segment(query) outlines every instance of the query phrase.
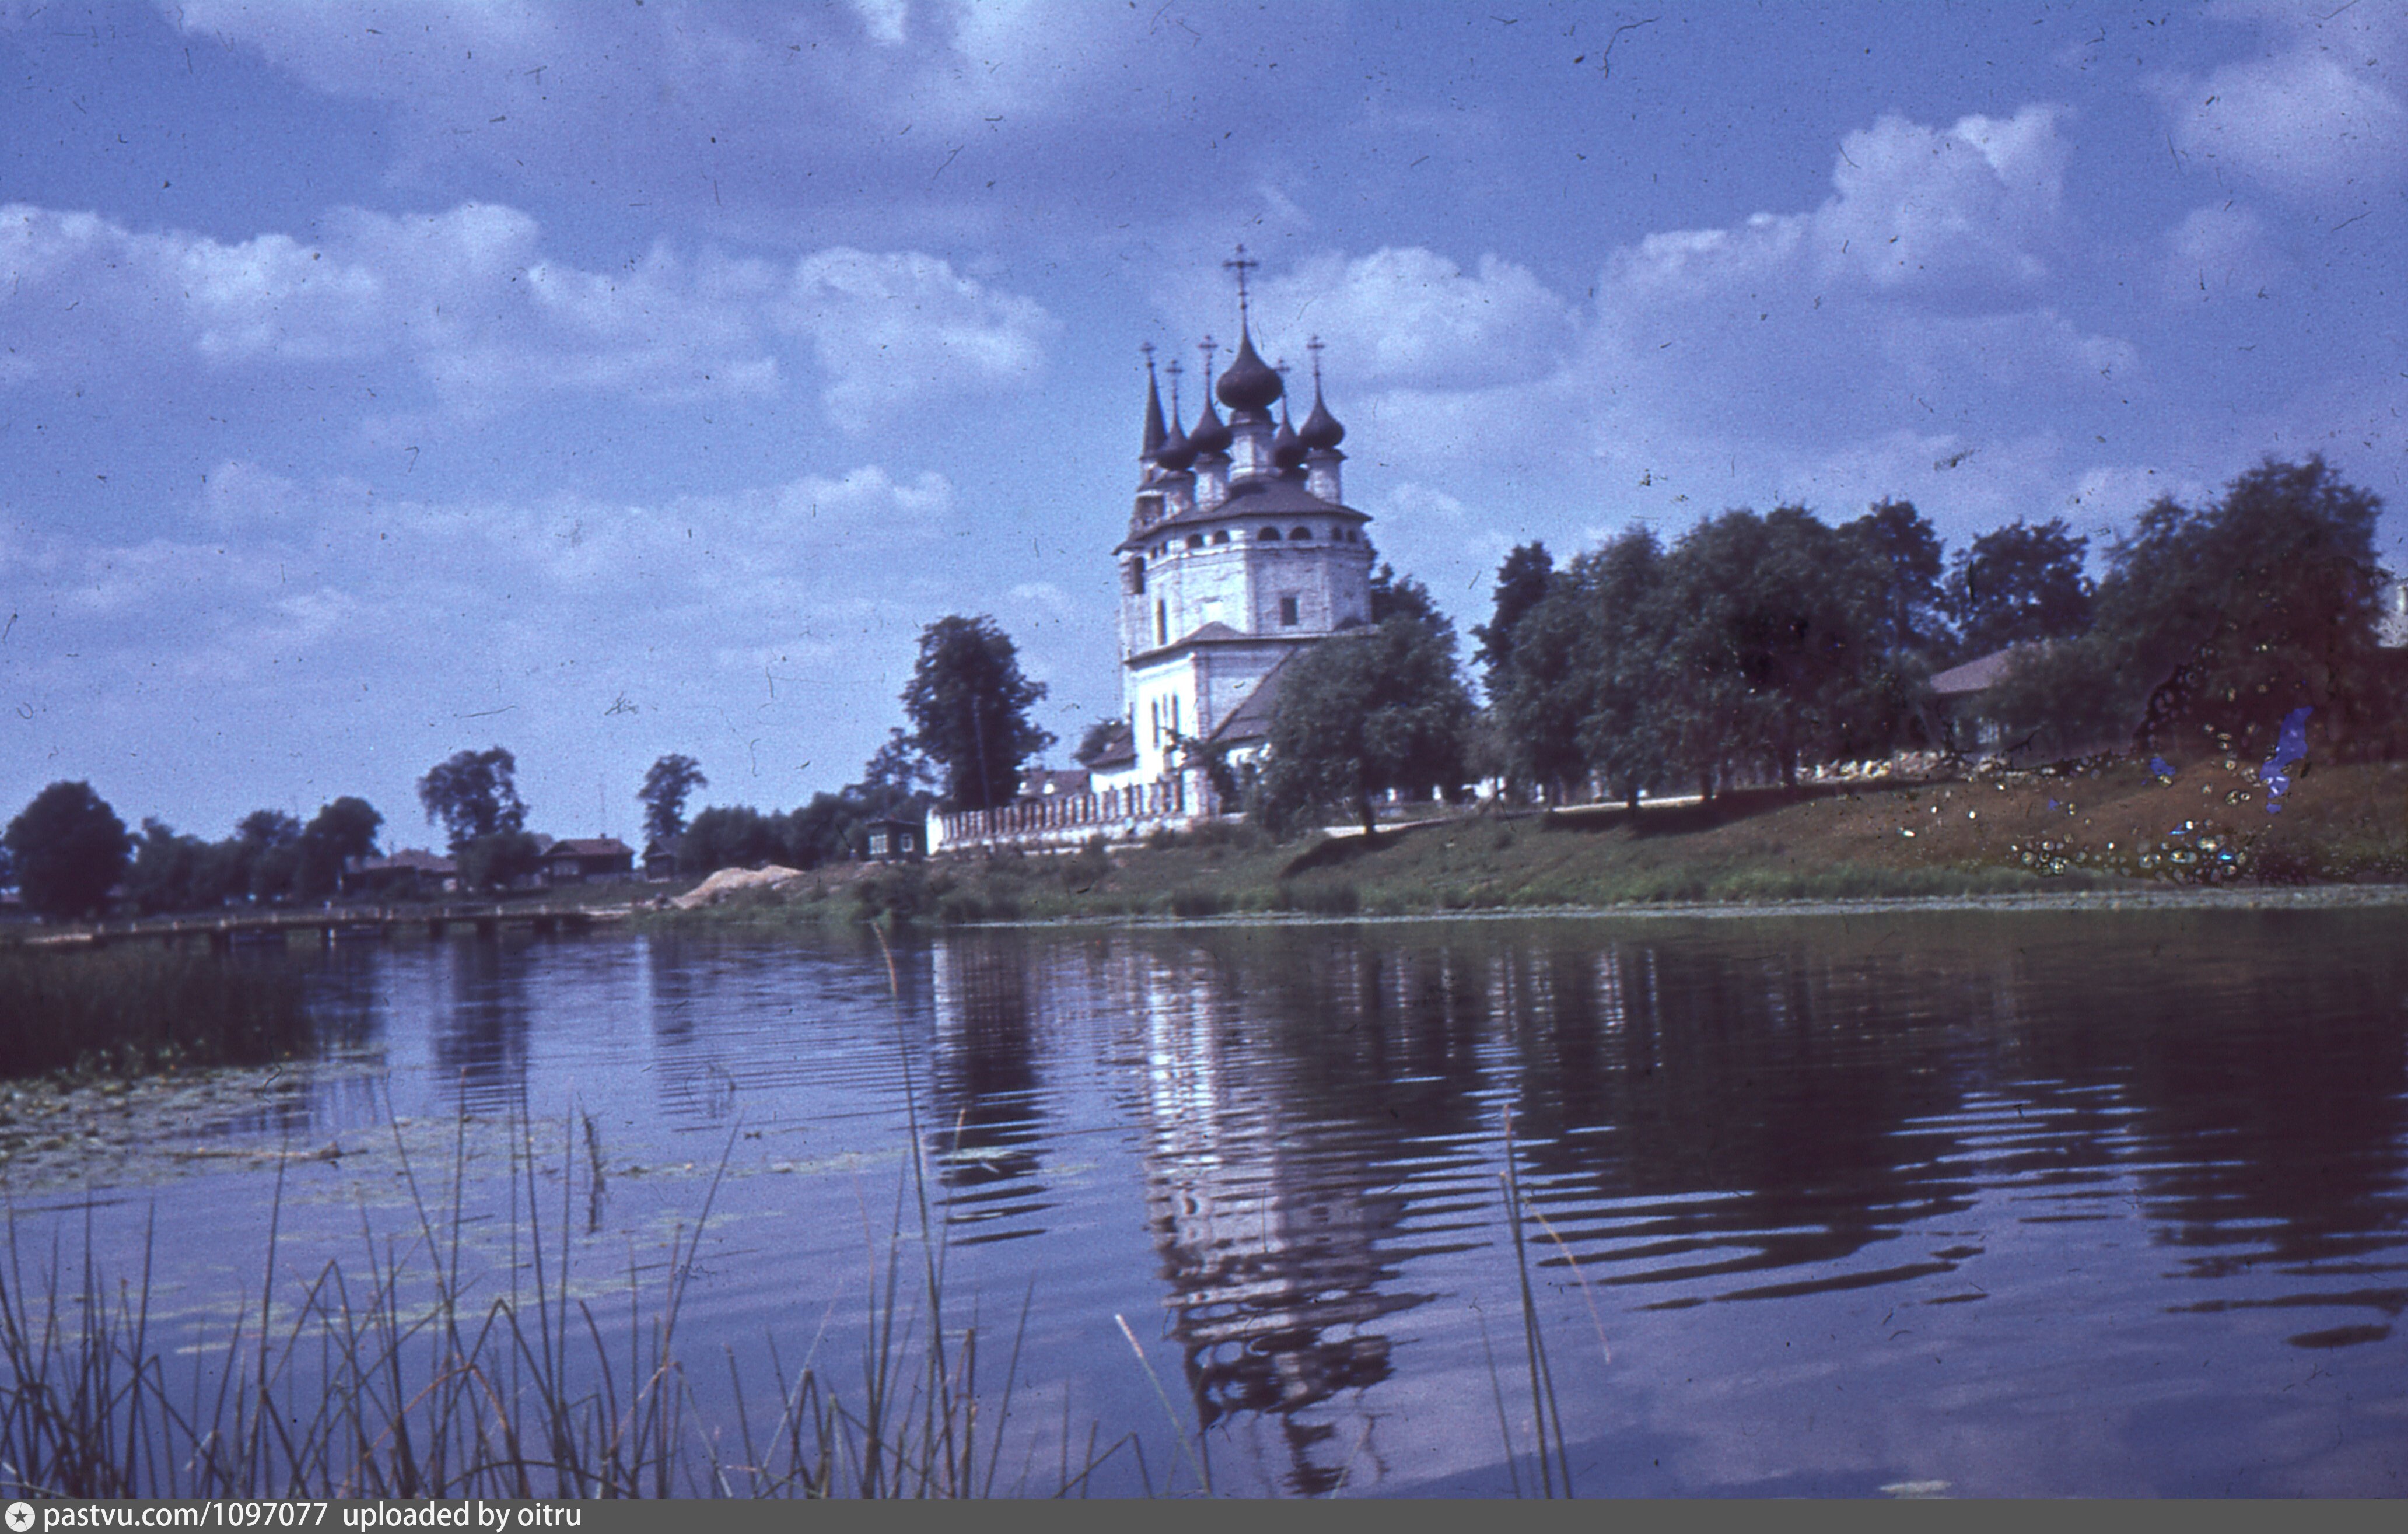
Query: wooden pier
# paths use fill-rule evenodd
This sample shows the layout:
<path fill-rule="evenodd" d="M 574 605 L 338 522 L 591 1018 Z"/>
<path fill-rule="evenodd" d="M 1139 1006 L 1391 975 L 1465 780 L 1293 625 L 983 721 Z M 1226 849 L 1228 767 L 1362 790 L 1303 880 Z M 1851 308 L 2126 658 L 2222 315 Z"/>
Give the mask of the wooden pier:
<path fill-rule="evenodd" d="M 632 907 L 566 907 L 466 901 L 441 905 L 350 906 L 314 910 L 280 910 L 149 918 L 29 930 L 18 939 L 25 947 L 98 947 L 157 942 L 170 947 L 201 942 L 221 953 L 240 946 L 289 943 L 295 934 L 312 934 L 324 947 L 350 940 L 384 940 L 403 932 L 441 939 L 461 929 L 480 940 L 497 940 L 505 928 L 522 928 L 542 936 L 590 931 L 593 926 L 624 921 Z"/>

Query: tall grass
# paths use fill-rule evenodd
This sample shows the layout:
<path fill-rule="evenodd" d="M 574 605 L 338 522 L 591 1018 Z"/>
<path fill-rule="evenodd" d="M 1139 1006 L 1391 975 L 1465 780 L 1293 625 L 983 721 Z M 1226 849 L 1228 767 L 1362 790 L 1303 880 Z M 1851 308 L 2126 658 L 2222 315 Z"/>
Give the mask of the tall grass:
<path fill-rule="evenodd" d="M 394 1136 L 414 1228 L 398 1235 L 364 1228 L 358 1263 L 327 1262 L 297 1288 L 277 1283 L 283 1191 L 280 1169 L 261 1281 L 212 1342 L 156 1317 L 150 1233 L 146 1231 L 139 1273 L 120 1283 L 101 1271 L 87 1226 L 82 1258 L 70 1266 L 56 1246 L 28 1264 L 13 1219 L 0 1300 L 0 1497 L 504 1498 L 967 1496 L 996 1493 L 1019 1363 L 1016 1332 L 999 1397 L 982 1384 L 982 1327 L 948 1313 L 940 1240 L 914 1262 L 903 1199 L 882 1249 L 870 1248 L 860 1355 L 840 1394 L 816 1350 L 790 1365 L 772 1336 L 752 1378 L 732 1349 L 723 1359 L 733 1421 L 706 1418 L 696 1364 L 679 1350 L 680 1321 L 725 1159 L 692 1226 L 673 1235 L 666 1272 L 649 1287 L 630 1263 L 620 1325 L 607 1319 L 571 1283 L 573 1137 L 562 1145 L 559 1218 L 548 1228 L 538 1197 L 538 1158 L 523 1126 L 513 1173 L 512 1257 L 507 1287 L 484 1294 L 466 1257 L 465 1127 L 444 1207 L 431 1207 L 397 1128 Z M 1081 1484 L 1101 1459 L 1090 1455 L 1065 1482 Z"/>
<path fill-rule="evenodd" d="M 294 1056 L 308 1050 L 312 1033 L 298 977 L 279 968 L 240 967 L 215 956 L 146 947 L 85 951 L 0 951 L 0 1076 L 83 1068 L 122 1074 L 179 1065 L 260 1064 Z"/>

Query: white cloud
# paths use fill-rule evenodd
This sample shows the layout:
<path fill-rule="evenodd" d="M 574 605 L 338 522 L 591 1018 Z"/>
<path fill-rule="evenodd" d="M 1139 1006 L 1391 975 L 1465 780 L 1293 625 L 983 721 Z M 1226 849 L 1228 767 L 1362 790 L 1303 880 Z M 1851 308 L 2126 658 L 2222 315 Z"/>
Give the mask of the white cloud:
<path fill-rule="evenodd" d="M 2164 280 L 2166 297 L 2178 303 L 2204 303 L 2219 297 L 2263 296 L 2262 290 L 2285 272 L 2289 263 L 2274 246 L 2262 220 L 2251 209 L 2231 201 L 2195 208 L 2169 233 Z"/>
<path fill-rule="evenodd" d="M 2400 51 L 2408 45 L 2408 15 L 2393 5 L 2340 6 L 2265 5 L 2228 7 L 2264 22 L 2272 36 L 2261 55 L 2227 65 L 2201 76 L 2179 76 L 2156 82 L 2180 150 L 2239 171 L 2278 191 L 2322 200 L 2392 187 L 2408 172 L 2408 106 L 2401 89 Z"/>
<path fill-rule="evenodd" d="M 1384 248 L 1364 257 L 1319 254 L 1261 284 L 1257 308 L 1263 343 L 1286 349 L 1297 361 L 1307 336 L 1317 333 L 1345 362 L 1347 376 L 1364 386 L 1473 388 L 1541 376 L 1560 362 L 1575 334 L 1571 307 L 1522 266 L 1484 254 L 1470 272 L 1426 248 Z"/>
<path fill-rule="evenodd" d="M 778 313 L 781 327 L 808 338 L 825 378 L 823 401 L 838 424 L 858 432 L 905 400 L 982 389 L 1031 380 L 1044 366 L 1043 342 L 1059 327 L 1034 300 L 995 291 L 954 272 L 947 262 L 917 252 L 877 253 L 839 247 L 806 257 L 796 265 Z"/>
<path fill-rule="evenodd" d="M 1021 381 L 1039 371 L 1054 322 L 1035 301 L 980 284 L 930 255 L 838 248 L 804 256 L 790 268 L 709 252 L 688 258 L 662 245 L 615 271 L 583 270 L 547 256 L 535 221 L 514 208 L 468 203 L 438 214 L 398 216 L 345 208 L 327 216 L 325 239 L 309 246 L 275 232 L 234 244 L 179 231 L 138 233 L 95 216 L 15 205 L 0 208 L 0 314 L 18 333 L 0 386 L 110 365 L 158 366 L 163 350 L 181 348 L 213 366 L 399 361 L 455 413 L 491 415 L 548 394 L 670 399 L 770 394 L 781 387 L 781 337 L 806 338 L 824 377 L 823 400 L 837 421 L 856 431 L 908 403 Z"/>

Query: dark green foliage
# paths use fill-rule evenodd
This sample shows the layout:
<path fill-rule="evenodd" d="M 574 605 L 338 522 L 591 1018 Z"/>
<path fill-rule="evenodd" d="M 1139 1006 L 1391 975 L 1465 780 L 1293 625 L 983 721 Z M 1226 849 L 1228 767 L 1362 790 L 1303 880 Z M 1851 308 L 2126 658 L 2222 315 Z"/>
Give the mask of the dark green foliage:
<path fill-rule="evenodd" d="M 419 781 L 418 794 L 429 823 L 439 822 L 446 827 L 454 856 L 473 840 L 505 832 L 523 831 L 527 810 L 514 786 L 515 759 L 509 752 L 498 745 L 481 753 L 463 750 L 434 767 Z"/>
<path fill-rule="evenodd" d="M 48 786 L 13 820 L 0 838 L 12 854 L 19 889 L 27 907 L 45 915 L 74 918 L 100 910 L 127 866 L 130 838 L 122 822 L 85 781 L 59 781 Z"/>
<path fill-rule="evenodd" d="M 288 971 L 235 966 L 211 956 L 143 947 L 72 953 L 22 952 L 0 954 L 0 1073 L 15 1076 L 71 1068 L 129 1073 L 177 1065 L 260 1064 L 294 1056 L 308 1049 L 311 1034 L 298 980 Z"/>
<path fill-rule="evenodd" d="M 980 810 L 1010 802 L 1018 790 L 1023 764 L 1054 743 L 1054 737 L 1029 721 L 1028 709 L 1046 696 L 1046 687 L 1021 675 L 1013 644 L 990 617 L 947 616 L 924 629 L 914 673 L 901 698 L 915 731 L 909 743 L 942 767 L 948 806 L 956 810 Z"/>
<path fill-rule="evenodd" d="M 383 817 L 370 805 L 357 796 L 344 796 L 327 803 L 301 832 L 299 863 L 294 891 L 304 899 L 318 899 L 339 891 L 345 864 L 351 859 L 373 856 Z"/>
<path fill-rule="evenodd" d="M 939 896 L 945 892 L 935 889 L 924 865 L 900 864 L 879 867 L 853 882 L 852 889 L 858 921 L 903 925 L 936 912 Z"/>
<path fill-rule="evenodd" d="M 1550 803 L 1562 800 L 1568 788 L 1588 776 L 1579 734 L 1611 645 L 1596 626 L 1600 614 L 1584 568 L 1576 566 L 1553 581 L 1553 590 L 1515 620 L 1512 648 L 1490 670 L 1487 681 L 1502 775 L 1520 791 L 1534 790 Z"/>
<path fill-rule="evenodd" d="M 1734 765 L 1762 766 L 1792 783 L 1801 764 L 1888 752 L 1903 733 L 1912 684 L 1890 640 L 1892 563 L 1865 539 L 1828 526 L 1793 506 L 1761 516 L 1742 509 L 1707 521 L 1682 539 L 1668 566 L 1664 596 L 1672 618 L 1666 652 L 1671 666 L 1672 756 L 1703 780 L 1723 776 Z"/>
<path fill-rule="evenodd" d="M 2040 749 L 2058 752 L 2132 745 L 2146 751 L 2208 751 L 2260 759 L 2272 749 L 2282 719 L 2295 708 L 2311 708 L 2310 738 L 2351 750 L 2374 750 L 2387 738 L 2399 707 L 2385 686 L 2374 636 L 2380 575 L 2372 552 L 2377 497 L 2340 480 L 2318 456 L 2297 465 L 2267 461 L 2235 480 L 2220 500 L 2195 510 L 2163 499 L 2143 512 L 2131 536 L 2115 543 L 2095 598 L 2096 619 L 2085 636 L 2020 661 L 1993 700 L 2011 735 L 2027 734 Z"/>
<path fill-rule="evenodd" d="M 933 800 L 924 786 L 934 778 L 930 767 L 898 728 L 864 767 L 864 779 L 834 794 L 817 793 L 808 805 L 787 812 L 766 812 L 748 807 L 712 807 L 698 813 L 679 841 L 679 868 L 681 873 L 707 873 L 724 867 L 755 867 L 772 864 L 803 870 L 862 855 L 867 822 L 878 819 L 924 820 Z"/>
<path fill-rule="evenodd" d="M 1369 580 L 1369 622 L 1375 625 L 1400 615 L 1445 629 L 1452 639 L 1452 627 L 1439 611 L 1426 584 L 1409 576 L 1398 576 L 1390 565 L 1383 564 Z"/>
<path fill-rule="evenodd" d="M 1874 602 L 1873 623 L 1883 646 L 1893 654 L 1909 654 L 1928 659 L 1947 652 L 1951 644 L 1942 581 L 1942 544 L 1932 525 L 1911 502 L 1885 499 L 1870 507 L 1867 513 L 1839 529 L 1883 574 Z"/>
<path fill-rule="evenodd" d="M 682 833 L 678 852 L 681 872 L 707 872 L 724 867 L 753 867 L 784 863 L 786 840 L 781 816 L 742 806 L 713 807 L 700 810 Z"/>
<path fill-rule="evenodd" d="M 1273 835 L 1290 835 L 1319 813 L 1347 813 L 1372 827 L 1374 796 L 1391 789 L 1412 792 L 1454 791 L 1463 780 L 1472 709 L 1455 667 L 1454 634 L 1441 619 L 1410 611 L 1413 600 L 1426 607 L 1426 592 L 1408 580 L 1399 589 L 1419 595 L 1379 624 L 1321 640 L 1286 665 L 1269 735 L 1267 763 L 1256 792 L 1254 814 Z"/>
<path fill-rule="evenodd" d="M 1634 805 L 1642 793 L 1695 782 L 1705 795 L 1742 771 L 1772 773 L 1792 783 L 1802 767 L 1841 757 L 1883 754 L 1930 727 L 1920 719 L 1932 656 L 1948 642 L 1940 609 L 1941 543 L 1912 504 L 1885 501 L 1853 523 L 1830 528 L 1800 508 L 1731 511 L 1700 523 L 1667 552 L 1645 528 L 1629 531 L 1551 575 L 1544 595 L 1517 616 L 1511 648 L 1490 676 L 1492 706 L 1508 778 L 1557 800 L 1584 781 Z"/>
<path fill-rule="evenodd" d="M 2019 520 L 1982 535 L 1954 556 L 1946 583 L 1944 604 L 1958 631 L 1957 657 L 1971 660 L 2019 643 L 2071 638 L 2089 626 L 2095 586 L 2084 570 L 2088 539 L 2072 535 L 2061 518 L 2034 525 Z"/>
<path fill-rule="evenodd" d="M 1471 658 L 1481 668 L 1492 703 L 1497 695 L 1499 676 L 1511 662 L 1519 623 L 1550 594 L 1555 563 L 1541 542 L 1534 542 L 1513 548 L 1499 566 L 1494 590 L 1491 622 L 1470 630 L 1479 646 Z"/>
<path fill-rule="evenodd" d="M 239 838 L 214 844 L 176 832 L 155 817 L 144 820 L 142 834 L 134 843 L 135 856 L 124 879 L 130 899 L 143 914 L 217 909 L 249 895 L 251 876 L 249 851 Z"/>
<path fill-rule="evenodd" d="M 678 836 L 684 828 L 683 806 L 694 789 L 709 785 L 696 759 L 678 753 L 659 757 L 648 770 L 637 796 L 645 808 L 643 821 L 645 836 L 652 843 L 664 843 Z"/>
<path fill-rule="evenodd" d="M 242 818 L 236 824 L 235 839 L 246 874 L 247 892 L 253 900 L 265 902 L 279 899 L 292 888 L 299 870 L 301 824 L 294 815 L 272 810 L 259 810 Z"/>
<path fill-rule="evenodd" d="M 511 828 L 479 837 L 454 849 L 458 877 L 463 888 L 489 891 L 504 889 L 541 868 L 541 847 L 535 835 Z"/>

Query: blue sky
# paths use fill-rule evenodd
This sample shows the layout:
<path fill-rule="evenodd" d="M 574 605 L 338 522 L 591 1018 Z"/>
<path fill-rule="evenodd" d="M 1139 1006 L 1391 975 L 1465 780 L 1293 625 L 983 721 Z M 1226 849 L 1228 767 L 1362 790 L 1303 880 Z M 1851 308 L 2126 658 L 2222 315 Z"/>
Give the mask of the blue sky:
<path fill-rule="evenodd" d="M 893 724 L 922 625 L 950 611 L 993 613 L 1051 691 L 1041 720 L 1068 744 L 1118 704 L 1110 551 L 1126 523 L 1148 339 L 1176 352 L 1236 326 L 1223 260 L 1241 239 L 1257 257 L 1257 345 L 1300 365 L 1315 334 L 1375 541 L 1469 627 L 1505 551 L 1533 538 L 1566 554 L 1638 521 L 1670 535 L 1724 508 L 1800 502 L 1835 520 L 1891 495 L 1923 507 L 1953 545 L 2019 515 L 2109 535 L 2157 494 L 2200 498 L 2262 456 L 2317 452 L 2395 506 L 2408 505 L 2408 308 L 2398 290 L 2408 210 L 2408 11 L 2393 4 L 1450 6 L 858 0 L 834 5 L 240 3 L 93 7 L 0 2 L 0 815 L 57 779 L 86 779 L 124 815 L 218 838 L 244 812 L 362 794 L 386 813 L 389 844 L 428 842 L 413 782 L 454 750 L 509 745 L 538 830 L 632 836 L 643 767 L 672 750 L 701 759 L 710 801 L 784 808 L 853 779 Z"/>

